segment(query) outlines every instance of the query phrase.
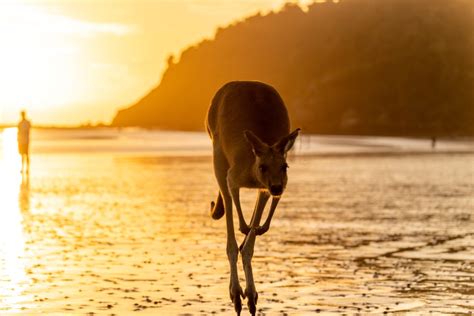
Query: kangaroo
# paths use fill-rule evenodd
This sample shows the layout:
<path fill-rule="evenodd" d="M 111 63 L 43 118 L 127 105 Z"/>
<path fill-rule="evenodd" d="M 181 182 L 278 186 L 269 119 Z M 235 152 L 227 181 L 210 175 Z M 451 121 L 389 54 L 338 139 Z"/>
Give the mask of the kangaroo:
<path fill-rule="evenodd" d="M 226 215 L 227 241 L 226 251 L 230 266 L 230 280 L 229 291 L 236 313 L 240 315 L 242 308 L 241 297 L 248 300 L 247 304 L 251 314 L 255 315 L 258 296 L 254 282 L 251 263 L 256 236 L 268 232 L 274 212 L 287 184 L 287 168 L 286 155 L 293 145 L 300 129 L 297 129 L 290 133 L 290 123 L 287 110 L 281 97 L 274 88 L 264 83 L 251 81 L 234 81 L 226 84 L 218 90 L 211 103 L 206 120 L 206 127 L 213 144 L 213 166 L 219 189 L 216 202 L 211 202 L 211 215 L 214 220 Z M 241 187 L 258 189 L 256 205 L 249 225 L 245 221 L 241 207 L 239 193 Z M 233 202 L 237 211 L 240 231 L 246 236 L 239 248 L 235 236 L 233 221 Z M 241 254 L 246 281 L 246 288 L 244 293 L 238 281 L 237 261 L 239 249 Z M 271 195 L 272 201 L 267 218 L 261 227 L 260 223 L 264 208 Z"/>

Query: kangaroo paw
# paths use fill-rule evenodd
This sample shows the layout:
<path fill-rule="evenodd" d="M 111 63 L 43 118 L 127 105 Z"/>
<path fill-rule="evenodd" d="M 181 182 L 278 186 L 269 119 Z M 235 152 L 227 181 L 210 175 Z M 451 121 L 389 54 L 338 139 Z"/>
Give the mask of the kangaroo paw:
<path fill-rule="evenodd" d="M 250 227 L 247 225 L 240 225 L 239 223 L 239 231 L 244 234 L 247 235 L 250 231 Z"/>
<path fill-rule="evenodd" d="M 264 234 L 268 231 L 269 227 L 264 225 L 262 226 L 260 226 L 256 228 L 256 235 L 258 235 L 259 236 Z"/>

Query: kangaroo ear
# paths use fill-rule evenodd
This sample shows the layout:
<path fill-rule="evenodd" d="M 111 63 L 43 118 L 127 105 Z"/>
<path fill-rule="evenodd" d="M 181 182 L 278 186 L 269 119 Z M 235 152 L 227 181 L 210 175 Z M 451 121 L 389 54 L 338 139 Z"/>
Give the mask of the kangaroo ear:
<path fill-rule="evenodd" d="M 283 154 L 286 154 L 293 146 L 295 142 L 296 138 L 299 134 L 300 128 L 298 128 L 292 132 L 288 135 L 284 137 L 280 140 L 274 145 L 277 150 Z"/>
<path fill-rule="evenodd" d="M 260 156 L 264 154 L 269 148 L 269 146 L 262 141 L 252 132 L 248 130 L 244 130 L 244 135 L 247 141 L 251 144 L 252 148 L 253 151 L 256 156 Z"/>

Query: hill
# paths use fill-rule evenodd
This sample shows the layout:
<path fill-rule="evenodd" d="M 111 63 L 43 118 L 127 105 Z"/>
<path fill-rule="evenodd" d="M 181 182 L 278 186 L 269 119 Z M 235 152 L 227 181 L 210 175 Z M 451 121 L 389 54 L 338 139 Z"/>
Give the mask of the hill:
<path fill-rule="evenodd" d="M 205 114 L 212 97 L 220 86 L 231 80 L 259 80 L 273 85 L 281 94 L 289 109 L 293 125 L 315 133 L 401 135 L 474 135 L 474 2 L 467 0 L 343 0 L 337 3 L 315 3 L 305 12 L 299 6 L 288 4 L 279 12 L 266 15 L 256 15 L 217 31 L 213 40 L 206 40 L 184 50 L 176 63 L 171 56 L 159 85 L 135 104 L 118 112 L 113 121 L 113 126 L 138 126 L 185 130 L 203 130 Z"/>

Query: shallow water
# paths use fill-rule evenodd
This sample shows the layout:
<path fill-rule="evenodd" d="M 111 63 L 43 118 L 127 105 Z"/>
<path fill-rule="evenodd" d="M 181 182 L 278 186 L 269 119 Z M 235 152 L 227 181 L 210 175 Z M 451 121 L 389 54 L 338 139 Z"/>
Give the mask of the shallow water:
<path fill-rule="evenodd" d="M 10 137 L 4 133 L 0 166 L 0 315 L 113 314 L 185 315 L 232 314 L 233 308 L 228 296 L 228 265 L 225 250 L 225 222 L 210 220 L 209 203 L 217 193 L 210 157 L 202 150 L 198 156 L 181 151 L 178 139 L 174 149 L 149 151 L 133 150 L 116 140 L 109 140 L 101 134 L 92 140 L 81 140 L 81 146 L 62 151 L 62 145 L 45 141 L 33 153 L 30 177 L 20 177 L 18 159 Z M 258 309 L 260 315 L 311 315 L 315 313 L 402 313 L 425 314 L 430 312 L 467 314 L 474 309 L 474 155 L 467 153 L 422 154 L 357 154 L 357 155 L 341 153 L 328 156 L 290 155 L 289 186 L 276 212 L 270 231 L 257 239 L 253 264 L 259 298 Z M 248 219 L 255 199 L 255 192 L 245 190 L 243 200 Z M 111 144 L 107 151 L 89 150 L 98 141 Z M 147 139 L 137 135 L 143 147 L 147 148 Z M 240 264 L 240 278 L 244 275 Z"/>

